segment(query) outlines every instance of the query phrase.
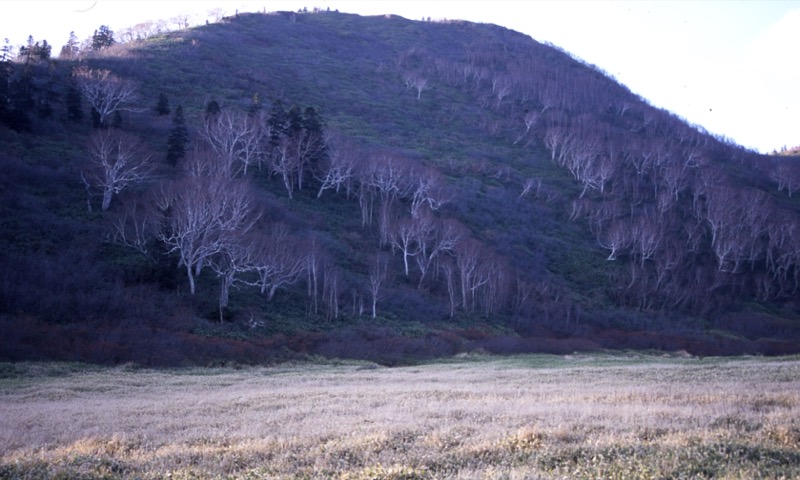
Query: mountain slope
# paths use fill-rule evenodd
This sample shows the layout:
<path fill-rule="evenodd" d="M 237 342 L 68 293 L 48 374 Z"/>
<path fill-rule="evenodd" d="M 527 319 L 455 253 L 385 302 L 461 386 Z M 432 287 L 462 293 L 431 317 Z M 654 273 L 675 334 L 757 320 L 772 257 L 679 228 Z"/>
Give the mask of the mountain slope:
<path fill-rule="evenodd" d="M 5 278 L 3 320 L 16 330 L 20 321 L 33 322 L 41 332 L 25 338 L 37 346 L 56 323 L 81 332 L 98 359 L 156 362 L 139 358 L 144 345 L 179 344 L 178 352 L 203 351 L 202 355 L 257 359 L 276 348 L 344 356 L 428 356 L 481 346 L 497 350 L 597 348 L 601 346 L 763 352 L 793 351 L 800 336 L 795 307 L 799 236 L 789 165 L 743 150 L 646 103 L 596 69 L 514 31 L 466 22 L 415 22 L 396 17 L 362 17 L 331 12 L 304 14 L 286 13 L 242 15 L 209 25 L 87 54 L 81 63 L 132 82 L 140 95 L 118 128 L 145 141 L 157 160 L 157 175 L 115 197 L 108 211 L 86 214 L 80 175 L 91 166 L 85 144 L 95 134 L 87 125 L 42 121 L 34 125 L 40 135 L 5 133 L 6 162 L 20 172 L 13 200 L 28 194 L 47 201 L 53 193 L 31 189 L 46 173 L 71 187 L 59 196 L 70 205 L 58 215 L 76 227 L 71 236 L 82 248 L 53 247 L 50 253 L 26 239 L 19 211 L 27 209 L 45 226 L 64 220 L 45 219 L 37 205 L 8 209 L 4 214 L 11 250 L 3 262 L 31 273 L 22 278 Z M 213 139 L 221 118 L 260 123 L 264 136 L 245 174 L 237 156 L 228 191 L 245 184 L 261 214 L 232 244 L 239 250 L 252 236 L 277 259 L 277 245 L 296 248 L 286 256 L 305 259 L 301 273 L 277 286 L 273 277 L 258 288 L 257 267 L 236 270 L 222 251 L 202 255 L 193 268 L 179 257 L 167 231 L 181 202 L 166 217 L 149 206 L 163 191 L 183 192 L 188 167 L 221 158 Z M 172 167 L 162 160 L 171 123 L 150 111 L 160 93 L 185 110 L 191 142 L 185 163 Z M 44 289 L 36 280 L 47 258 L 60 265 L 74 262 L 75 250 L 86 250 L 79 262 L 93 266 L 70 281 L 75 290 L 46 312 L 31 300 L 58 289 L 59 278 Z M 114 226 L 130 220 L 133 204 L 158 216 L 143 239 L 147 257 L 112 241 Z M 309 121 L 318 113 L 325 125 L 324 154 L 286 171 L 278 159 L 314 133 Z M 63 98 L 73 64 L 61 61 L 57 68 Z M 350 176 L 328 185 L 324 182 L 346 165 Z M 48 144 L 70 153 L 59 167 Z M 222 106 L 222 114 L 208 114 L 212 101 Z M 33 355 L 25 349 L 5 355 L 15 358 Z M 112 296 L 95 298 L 98 283 Z M 189 292 L 195 268 L 198 293 Z M 58 353 L 69 358 L 77 343 Z M 40 237 L 58 244 L 43 227 Z"/>

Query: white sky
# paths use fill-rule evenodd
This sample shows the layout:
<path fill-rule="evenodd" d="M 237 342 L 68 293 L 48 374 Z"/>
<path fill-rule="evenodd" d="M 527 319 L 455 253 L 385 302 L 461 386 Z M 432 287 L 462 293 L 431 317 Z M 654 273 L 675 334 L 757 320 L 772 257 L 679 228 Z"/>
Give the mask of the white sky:
<path fill-rule="evenodd" d="M 800 0 L 724 0 L 702 1 L 680 0 L 647 1 L 451 0 L 232 0 L 228 1 L 110 0 L 1 0 L 0 5 L 0 39 L 7 37 L 15 47 L 24 43 L 30 34 L 38 41 L 47 39 L 56 55 L 73 30 L 81 40 L 90 36 L 102 24 L 116 32 L 145 21 L 167 20 L 181 13 L 190 13 L 195 24 L 205 23 L 210 11 L 221 8 L 227 16 L 236 12 L 311 9 L 315 7 L 365 15 L 392 13 L 411 19 L 459 19 L 500 25 L 522 32 L 541 42 L 551 42 L 587 62 L 598 66 L 654 105 L 673 112 L 715 134 L 723 135 L 744 146 L 764 152 L 800 144 Z"/>

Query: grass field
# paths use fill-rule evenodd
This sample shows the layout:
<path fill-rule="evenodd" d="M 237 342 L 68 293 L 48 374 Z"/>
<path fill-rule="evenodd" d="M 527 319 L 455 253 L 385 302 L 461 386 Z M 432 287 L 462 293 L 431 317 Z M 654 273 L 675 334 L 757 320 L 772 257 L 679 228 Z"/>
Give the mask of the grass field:
<path fill-rule="evenodd" d="M 403 368 L 384 368 L 369 364 L 316 364 L 234 369 L 143 370 L 130 367 L 105 368 L 68 364 L 0 364 L 0 478 L 229 478 L 456 479 L 647 478 L 800 478 L 800 358 L 697 358 L 606 354 L 594 356 L 461 357 L 450 361 Z"/>

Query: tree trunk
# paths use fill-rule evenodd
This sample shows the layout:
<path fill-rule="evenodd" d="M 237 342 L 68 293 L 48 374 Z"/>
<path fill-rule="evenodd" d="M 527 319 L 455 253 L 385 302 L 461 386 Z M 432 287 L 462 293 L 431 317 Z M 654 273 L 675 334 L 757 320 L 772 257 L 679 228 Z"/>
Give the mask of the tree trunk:
<path fill-rule="evenodd" d="M 223 276 L 221 283 L 221 288 L 219 302 L 220 323 L 223 323 L 224 319 L 224 314 L 223 316 L 224 309 L 228 307 L 229 301 L 229 295 L 230 287 L 233 281 L 233 273 Z"/>
<path fill-rule="evenodd" d="M 102 211 L 106 211 L 109 208 L 113 193 L 113 189 L 107 187 L 104 191 L 102 203 L 102 208 L 101 206 Z"/>
<path fill-rule="evenodd" d="M 191 266 L 187 265 L 187 274 L 189 282 L 190 290 L 190 294 L 193 295 L 195 294 L 195 282 Z"/>

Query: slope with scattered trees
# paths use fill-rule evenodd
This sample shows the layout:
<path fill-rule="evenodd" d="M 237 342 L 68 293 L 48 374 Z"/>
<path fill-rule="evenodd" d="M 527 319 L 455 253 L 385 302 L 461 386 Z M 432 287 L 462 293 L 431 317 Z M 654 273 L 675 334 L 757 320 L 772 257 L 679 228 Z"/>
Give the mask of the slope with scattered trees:
<path fill-rule="evenodd" d="M 223 358 L 251 362 L 309 353 L 398 361 L 473 349 L 567 351 L 605 347 L 683 349 L 704 353 L 787 353 L 800 346 L 796 301 L 800 278 L 800 233 L 794 163 L 790 158 L 760 156 L 651 106 L 597 68 L 521 34 L 495 26 L 459 22 L 415 22 L 396 17 L 365 17 L 329 12 L 302 13 L 244 14 L 209 25 L 117 44 L 108 28 L 98 30 L 91 48 L 78 49 L 72 36 L 57 61 L 28 50 L 13 60 L 4 55 L 0 91 L 2 159 L 5 166 L 3 279 L 0 286 L 5 358 L 49 357 L 162 364 Z"/>

